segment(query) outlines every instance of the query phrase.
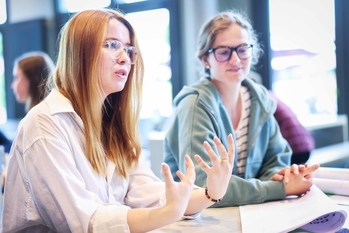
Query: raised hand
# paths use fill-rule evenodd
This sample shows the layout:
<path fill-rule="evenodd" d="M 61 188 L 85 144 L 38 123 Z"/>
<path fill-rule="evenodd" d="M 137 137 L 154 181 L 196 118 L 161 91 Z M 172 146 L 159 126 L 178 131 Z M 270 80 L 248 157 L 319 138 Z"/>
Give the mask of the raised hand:
<path fill-rule="evenodd" d="M 231 177 L 233 168 L 235 151 L 233 138 L 231 134 L 228 135 L 228 153 L 226 149 L 219 139 L 216 136 L 214 139 L 215 144 L 219 151 L 220 157 L 219 159 L 212 149 L 210 145 L 206 142 L 204 142 L 204 146 L 210 158 L 212 163 L 211 167 L 204 162 L 199 155 L 195 155 L 195 159 L 200 165 L 202 169 L 206 172 L 207 176 L 207 187 L 209 196 L 213 199 L 221 199 L 225 194 L 227 190 L 228 184 Z"/>
<path fill-rule="evenodd" d="M 166 205 L 170 207 L 172 213 L 177 220 L 182 217 L 187 207 L 189 200 L 191 194 L 193 190 L 195 178 L 195 172 L 193 162 L 188 155 L 185 157 L 187 170 L 186 169 L 186 175 L 179 171 L 177 171 L 177 175 L 181 180 L 181 182 L 176 182 L 174 181 L 169 168 L 167 164 L 163 163 L 162 166 L 162 171 L 164 176 L 164 180 L 166 185 Z"/>

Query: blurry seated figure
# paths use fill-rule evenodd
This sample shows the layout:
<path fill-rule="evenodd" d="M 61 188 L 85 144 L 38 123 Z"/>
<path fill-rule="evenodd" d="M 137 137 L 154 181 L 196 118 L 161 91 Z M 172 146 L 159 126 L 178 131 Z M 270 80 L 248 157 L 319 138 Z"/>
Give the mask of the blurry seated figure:
<path fill-rule="evenodd" d="M 54 68 L 54 64 L 51 58 L 46 53 L 39 51 L 32 51 L 23 54 L 16 58 L 14 62 L 13 71 L 13 80 L 11 86 L 13 90 L 15 96 L 18 103 L 25 103 L 25 111 L 28 112 L 32 108 L 38 104 L 46 97 L 48 93 L 45 89 L 46 83 L 50 74 Z M 9 153 L 12 144 L 12 140 L 8 139 L 5 134 L 0 131 L 0 145 L 5 145 L 5 152 Z M 3 182 L 2 183 L 2 189 L 4 189 L 4 183 L 6 176 L 6 167 L 4 167 L 4 171 L 2 175 Z"/>
<path fill-rule="evenodd" d="M 13 90 L 16 97 L 16 101 L 19 103 L 26 103 L 26 112 L 39 103 L 47 96 L 47 92 L 45 90 L 45 85 L 48 78 L 54 67 L 54 63 L 51 59 L 46 53 L 38 51 L 34 51 L 23 54 L 14 60 L 13 77 L 13 81 L 11 87 Z"/>

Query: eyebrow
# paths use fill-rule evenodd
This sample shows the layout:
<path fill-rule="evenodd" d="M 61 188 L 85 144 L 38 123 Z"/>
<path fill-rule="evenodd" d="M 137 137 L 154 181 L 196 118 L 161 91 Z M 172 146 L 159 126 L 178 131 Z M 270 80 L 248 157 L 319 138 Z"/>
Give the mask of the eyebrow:
<path fill-rule="evenodd" d="M 242 43 L 236 46 L 233 46 L 219 45 L 213 48 L 231 48 L 233 47 L 244 46 L 242 45 L 246 46 L 251 45 L 247 43 Z"/>
<path fill-rule="evenodd" d="M 104 41 L 105 42 L 109 40 L 115 40 L 120 42 L 125 46 L 132 46 L 131 43 L 127 43 L 124 45 L 119 39 L 112 37 L 107 37 L 109 38 L 105 38 Z"/>

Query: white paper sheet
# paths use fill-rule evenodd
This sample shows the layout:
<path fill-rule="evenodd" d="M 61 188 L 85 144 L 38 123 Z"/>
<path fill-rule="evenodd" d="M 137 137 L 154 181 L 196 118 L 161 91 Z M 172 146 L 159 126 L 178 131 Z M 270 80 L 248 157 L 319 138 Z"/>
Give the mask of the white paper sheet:
<path fill-rule="evenodd" d="M 332 194 L 349 196 L 349 180 L 339 180 L 331 179 L 317 178 L 313 178 L 313 184 L 314 184 L 322 191 L 328 194 Z"/>
<path fill-rule="evenodd" d="M 299 198 L 296 197 L 278 201 L 269 202 L 261 204 L 240 206 L 240 214 L 241 218 L 242 232 L 247 233 L 253 233 L 257 232 L 261 233 L 280 232 L 288 232 L 293 230 L 299 228 L 313 232 L 334 232 L 340 229 L 345 223 L 347 216 L 347 212 L 328 197 L 315 185 L 313 185 L 310 191 L 305 195 Z"/>
<path fill-rule="evenodd" d="M 349 180 L 349 169 L 347 168 L 337 168 L 325 167 L 321 167 L 312 173 L 313 178 L 318 178 L 331 179 L 342 180 Z"/>
<path fill-rule="evenodd" d="M 344 195 L 349 196 L 349 169 L 345 168 L 336 168 L 324 167 L 320 167 L 319 169 L 314 172 L 313 173 L 312 178 L 313 176 L 313 183 L 322 191 L 326 193 L 331 194 Z"/>

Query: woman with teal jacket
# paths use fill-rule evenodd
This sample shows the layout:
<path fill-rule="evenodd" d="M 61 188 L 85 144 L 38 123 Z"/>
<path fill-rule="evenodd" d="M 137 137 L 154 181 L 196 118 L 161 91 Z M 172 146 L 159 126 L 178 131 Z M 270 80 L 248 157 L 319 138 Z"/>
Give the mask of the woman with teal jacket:
<path fill-rule="evenodd" d="M 227 11 L 221 13 L 203 25 L 199 35 L 197 56 L 204 67 L 206 75 L 191 86 L 185 86 L 174 99 L 175 113 L 166 135 L 164 147 L 165 151 L 164 160 L 170 167 L 174 178 L 176 170 L 185 171 L 185 154 L 193 157 L 197 154 L 203 155 L 203 159 L 209 164 L 210 160 L 203 149 L 202 142 L 207 141 L 212 145 L 214 136 L 220 138 L 224 145 L 227 145 L 227 135 L 233 133 L 236 150 L 234 168 L 226 194 L 220 203 L 215 203 L 214 207 L 230 206 L 261 203 L 266 201 L 282 199 L 289 195 L 301 195 L 307 192 L 312 184 L 311 173 L 317 169 L 319 165 L 289 165 L 292 152 L 290 146 L 280 133 L 279 127 L 273 115 L 276 109 L 276 102 L 270 99 L 265 88 L 248 78 L 251 66 L 257 63 L 262 50 L 257 40 L 257 36 L 247 18 L 242 14 L 236 11 Z M 202 187 L 206 184 L 206 174 L 201 171 L 201 167 L 196 164 L 196 179 L 195 184 Z"/>

